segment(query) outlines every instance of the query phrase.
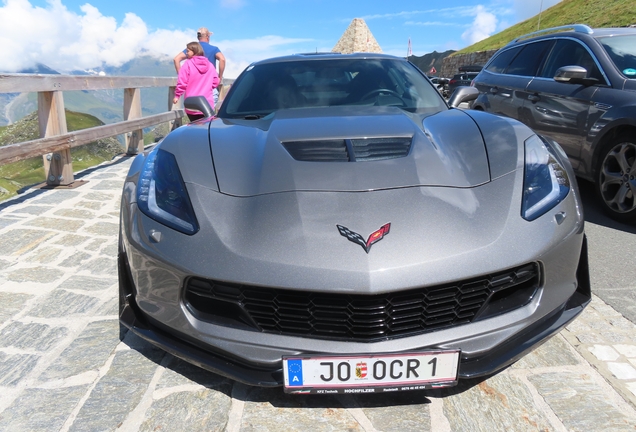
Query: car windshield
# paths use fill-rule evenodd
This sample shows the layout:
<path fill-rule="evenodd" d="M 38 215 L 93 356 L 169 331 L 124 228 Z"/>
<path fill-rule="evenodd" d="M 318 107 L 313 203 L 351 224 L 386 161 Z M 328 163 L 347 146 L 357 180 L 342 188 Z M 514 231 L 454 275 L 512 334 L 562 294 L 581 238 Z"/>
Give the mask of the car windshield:
<path fill-rule="evenodd" d="M 422 74 L 410 63 L 397 59 L 352 59 L 318 59 L 265 63 L 249 66 L 237 79 L 223 104 L 218 117 L 235 118 L 260 118 L 280 109 L 299 109 L 315 107 L 354 106 L 393 106 L 415 113 L 434 113 L 448 108 L 438 92 Z"/>
<path fill-rule="evenodd" d="M 618 36 L 598 38 L 599 40 L 618 69 L 626 78 L 632 79 L 636 79 L 636 34 L 632 35 Z"/>

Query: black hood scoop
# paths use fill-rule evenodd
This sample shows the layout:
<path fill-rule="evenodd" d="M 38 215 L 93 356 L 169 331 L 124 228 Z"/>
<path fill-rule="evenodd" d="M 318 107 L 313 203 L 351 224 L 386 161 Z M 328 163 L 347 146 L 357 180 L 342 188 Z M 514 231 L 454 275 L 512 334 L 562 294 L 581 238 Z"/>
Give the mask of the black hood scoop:
<path fill-rule="evenodd" d="M 289 154 L 297 161 L 312 162 L 342 162 L 375 161 L 405 157 L 409 154 L 413 137 L 397 137 L 395 138 L 370 138 L 293 141 L 283 142 L 282 144 Z"/>

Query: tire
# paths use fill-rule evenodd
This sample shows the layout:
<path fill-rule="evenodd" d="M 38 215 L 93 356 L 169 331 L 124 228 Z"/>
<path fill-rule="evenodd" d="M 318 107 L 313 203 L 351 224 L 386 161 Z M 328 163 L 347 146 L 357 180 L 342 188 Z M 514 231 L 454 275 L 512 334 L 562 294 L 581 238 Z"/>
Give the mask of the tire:
<path fill-rule="evenodd" d="M 615 220 L 626 223 L 636 223 L 636 140 L 632 134 L 625 134 L 617 137 L 605 145 L 601 152 L 597 168 L 596 183 L 596 191 L 603 209 L 606 214 Z"/>

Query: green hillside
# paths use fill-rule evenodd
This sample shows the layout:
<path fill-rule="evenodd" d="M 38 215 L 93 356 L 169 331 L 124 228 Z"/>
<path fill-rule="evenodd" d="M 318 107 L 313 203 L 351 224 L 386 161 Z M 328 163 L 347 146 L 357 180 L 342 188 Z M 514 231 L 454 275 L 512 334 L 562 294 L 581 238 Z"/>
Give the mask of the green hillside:
<path fill-rule="evenodd" d="M 20 190 L 28 186 L 43 182 L 45 178 L 42 157 L 40 156 L 25 160 L 0 166 L 0 201 L 16 195 Z M 77 172 L 111 159 L 115 155 L 125 151 L 115 137 L 101 140 L 82 146 L 71 149 L 71 153 L 73 161 L 73 170 Z M 0 126 L 0 146 L 31 140 L 39 138 L 39 129 L 36 111 L 35 112 L 8 126 Z M 80 130 L 105 124 L 97 118 L 91 115 L 66 110 L 67 127 L 69 131 Z"/>
<path fill-rule="evenodd" d="M 539 15 L 508 28 L 488 38 L 454 53 L 453 55 L 459 54 L 498 49 L 517 37 L 542 29 L 572 24 L 585 24 L 593 28 L 606 27 L 625 27 L 636 23 L 636 1 L 632 0 L 565 0 L 552 7 L 543 11 L 540 16 L 540 27 L 539 23 Z"/>

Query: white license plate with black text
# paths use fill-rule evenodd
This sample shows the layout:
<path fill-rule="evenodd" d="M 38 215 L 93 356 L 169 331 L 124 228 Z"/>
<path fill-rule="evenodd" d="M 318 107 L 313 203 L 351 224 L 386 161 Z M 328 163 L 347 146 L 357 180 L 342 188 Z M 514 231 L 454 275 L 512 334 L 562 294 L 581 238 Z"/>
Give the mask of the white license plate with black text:
<path fill-rule="evenodd" d="M 368 393 L 407 390 L 426 389 L 456 385 L 460 351 L 429 351 L 423 352 L 392 354 L 338 356 L 320 355 L 289 357 L 283 357 L 284 387 L 286 393 Z"/>

